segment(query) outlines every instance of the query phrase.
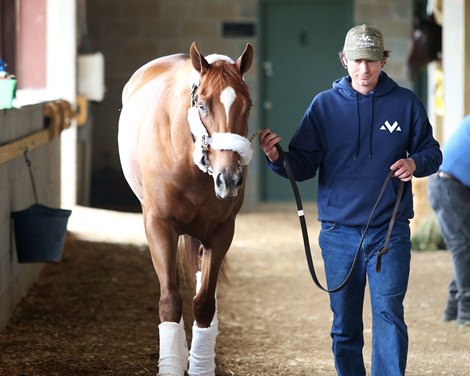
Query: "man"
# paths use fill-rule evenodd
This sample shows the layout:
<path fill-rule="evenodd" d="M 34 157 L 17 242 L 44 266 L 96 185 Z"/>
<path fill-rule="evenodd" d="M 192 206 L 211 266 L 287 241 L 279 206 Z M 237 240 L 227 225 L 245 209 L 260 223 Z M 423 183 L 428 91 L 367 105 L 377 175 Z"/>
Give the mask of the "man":
<path fill-rule="evenodd" d="M 442 158 L 439 146 L 432 134 L 432 129 L 423 105 L 410 90 L 400 87 L 382 71 L 390 52 L 384 49 L 382 32 L 374 27 L 362 25 L 353 28 L 347 33 L 340 59 L 349 74 L 333 83 L 332 89 L 320 93 L 312 101 L 290 143 L 286 155 L 297 181 L 313 178 L 319 169 L 318 188 L 318 218 L 321 222 L 319 241 L 323 256 L 328 287 L 335 288 L 346 278 L 369 216 L 385 179 L 391 169 L 396 177 L 390 181 L 380 202 L 364 239 L 357 264 L 346 288 L 330 295 L 330 304 L 333 315 L 331 334 L 337 375 L 350 376 L 366 375 L 363 357 L 363 305 L 366 280 L 368 280 L 372 309 L 372 375 L 403 375 L 405 371 L 408 346 L 407 326 L 404 321 L 403 302 L 408 284 L 411 248 L 409 222 L 413 215 L 411 177 L 424 177 L 437 171 Z M 275 146 L 281 139 L 277 134 L 264 130 L 260 136 L 260 145 L 268 159 L 268 168 L 285 177 L 286 173 Z M 389 246 L 389 252 L 382 257 L 381 272 L 375 272 L 377 252 L 382 248 L 397 195 L 400 179 L 405 185 Z"/>
<path fill-rule="evenodd" d="M 451 254 L 453 267 L 453 276 L 448 289 L 448 296 L 444 314 L 444 321 L 455 321 L 460 325 L 470 325 L 470 195 L 470 115 L 467 115 L 459 127 L 446 142 L 443 148 L 443 162 L 438 173 L 430 177 L 428 181 L 428 190 L 430 203 L 436 214 L 444 241 Z"/>

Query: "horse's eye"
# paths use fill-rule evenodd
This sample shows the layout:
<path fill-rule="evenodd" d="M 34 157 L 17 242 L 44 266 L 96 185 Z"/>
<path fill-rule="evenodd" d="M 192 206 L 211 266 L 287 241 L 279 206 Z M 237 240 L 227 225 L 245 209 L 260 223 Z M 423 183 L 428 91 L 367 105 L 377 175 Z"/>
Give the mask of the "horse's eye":
<path fill-rule="evenodd" d="M 204 102 L 199 102 L 198 105 L 199 111 L 203 112 L 205 116 L 206 115 L 208 114 L 208 112 L 207 108 Z"/>

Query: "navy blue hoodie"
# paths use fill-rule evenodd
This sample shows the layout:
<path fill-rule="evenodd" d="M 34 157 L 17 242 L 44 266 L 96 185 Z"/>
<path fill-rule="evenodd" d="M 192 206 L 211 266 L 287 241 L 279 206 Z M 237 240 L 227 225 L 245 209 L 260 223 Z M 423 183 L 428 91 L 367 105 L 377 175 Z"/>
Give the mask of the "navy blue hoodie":
<path fill-rule="evenodd" d="M 412 91 L 397 85 L 385 72 L 381 72 L 378 86 L 366 96 L 352 89 L 350 76 L 346 76 L 334 82 L 332 89 L 322 92 L 315 97 L 305 113 L 301 123 L 290 142 L 286 155 L 297 181 L 303 181 L 314 177 L 319 168 L 318 187 L 318 219 L 350 226 L 365 225 L 367 221 L 391 165 L 400 159 L 411 157 L 416 165 L 415 177 L 425 177 L 437 171 L 442 160 L 442 155 L 437 141 L 433 138 L 432 131 L 424 106 Z M 393 178 L 387 187 L 370 225 L 381 225 L 389 221 L 396 198 L 399 182 L 398 178 Z M 407 181 L 397 216 L 397 220 L 406 222 L 413 217 L 412 184 Z M 268 163 L 269 168 L 280 175 L 287 177 L 280 159 L 274 163 Z"/>

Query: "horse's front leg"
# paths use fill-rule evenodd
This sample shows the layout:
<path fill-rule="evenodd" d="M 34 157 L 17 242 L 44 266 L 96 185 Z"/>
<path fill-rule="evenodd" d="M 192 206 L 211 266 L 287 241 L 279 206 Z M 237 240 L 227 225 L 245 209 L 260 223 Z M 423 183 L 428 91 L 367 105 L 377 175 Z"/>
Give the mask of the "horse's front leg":
<path fill-rule="evenodd" d="M 231 223 L 218 232 L 213 241 L 210 249 L 203 249 L 201 271 L 197 275 L 196 295 L 193 301 L 194 316 L 195 318 L 192 329 L 192 340 L 189 360 L 190 364 L 188 374 L 191 376 L 215 376 L 215 347 L 218 328 L 216 294 L 216 289 L 219 271 L 224 257 L 229 248 L 233 237 L 234 225 Z"/>
<path fill-rule="evenodd" d="M 160 320 L 159 331 L 159 376 L 183 376 L 188 367 L 188 350 L 182 315 L 182 299 L 179 293 L 179 286 L 176 257 L 178 237 L 170 225 L 166 222 L 159 219 L 149 211 L 144 210 L 145 226 L 148 242 L 154 267 L 159 280 L 160 288 L 159 313 Z"/>

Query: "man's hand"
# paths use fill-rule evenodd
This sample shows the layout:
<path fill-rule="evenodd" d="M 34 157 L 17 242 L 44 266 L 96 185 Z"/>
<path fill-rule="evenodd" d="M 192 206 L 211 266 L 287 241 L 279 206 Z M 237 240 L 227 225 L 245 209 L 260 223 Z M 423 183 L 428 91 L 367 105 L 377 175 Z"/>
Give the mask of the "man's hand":
<path fill-rule="evenodd" d="M 275 145 L 281 141 L 281 138 L 277 134 L 273 133 L 268 129 L 264 129 L 261 133 L 259 137 L 259 143 L 262 150 L 267 157 L 271 162 L 276 162 L 279 158 L 279 154 L 275 146 Z"/>
<path fill-rule="evenodd" d="M 394 171 L 394 176 L 400 179 L 401 181 L 406 182 L 411 181 L 411 180 L 416 169 L 416 165 L 413 159 L 409 158 L 405 158 L 407 159 L 401 159 L 396 162 L 392 165 L 390 167 L 391 170 Z"/>

